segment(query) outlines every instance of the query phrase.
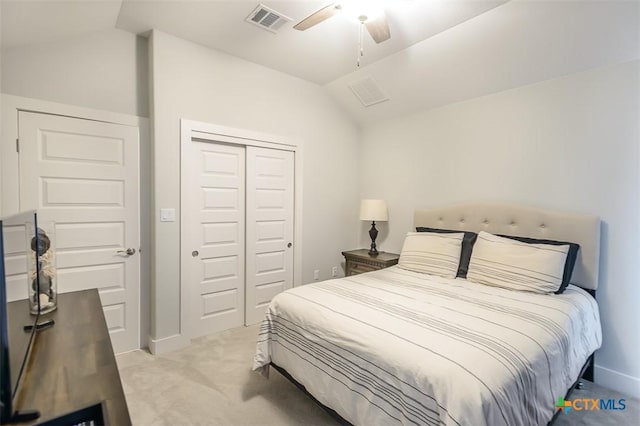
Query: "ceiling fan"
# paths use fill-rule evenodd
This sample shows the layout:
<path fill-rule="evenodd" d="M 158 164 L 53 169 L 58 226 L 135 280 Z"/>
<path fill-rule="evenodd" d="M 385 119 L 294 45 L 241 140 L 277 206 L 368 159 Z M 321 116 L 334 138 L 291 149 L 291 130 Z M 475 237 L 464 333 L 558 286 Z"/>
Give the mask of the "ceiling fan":
<path fill-rule="evenodd" d="M 371 36 L 376 43 L 380 43 L 389 39 L 391 35 L 386 17 L 381 8 L 378 12 L 370 16 L 365 13 L 360 14 L 358 17 L 359 21 L 364 25 Z M 303 31 L 308 29 L 337 14 L 343 10 L 343 3 L 332 3 L 310 15 L 295 25 L 294 28 L 298 30 Z"/>

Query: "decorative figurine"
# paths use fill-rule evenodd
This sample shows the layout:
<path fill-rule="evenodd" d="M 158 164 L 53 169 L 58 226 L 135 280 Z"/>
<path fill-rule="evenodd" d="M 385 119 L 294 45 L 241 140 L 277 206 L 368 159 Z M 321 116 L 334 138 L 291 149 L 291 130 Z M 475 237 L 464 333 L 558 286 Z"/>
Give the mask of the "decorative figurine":
<path fill-rule="evenodd" d="M 38 227 L 36 237 L 31 238 L 31 249 L 34 253 L 33 255 L 37 260 L 37 277 L 32 273 L 32 282 L 33 298 L 32 313 L 46 313 L 52 311 L 57 307 L 54 281 L 56 273 L 53 260 L 53 251 L 51 245 L 51 241 L 43 229 Z M 38 289 L 38 280 L 39 282 L 39 292 Z"/>

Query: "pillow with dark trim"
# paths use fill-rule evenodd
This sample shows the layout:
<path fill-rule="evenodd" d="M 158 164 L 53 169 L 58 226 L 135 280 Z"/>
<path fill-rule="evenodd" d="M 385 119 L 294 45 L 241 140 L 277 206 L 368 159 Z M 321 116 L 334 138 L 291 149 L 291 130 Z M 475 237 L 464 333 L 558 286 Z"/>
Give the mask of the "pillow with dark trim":
<path fill-rule="evenodd" d="M 538 244 L 561 245 L 570 245 L 565 263 L 564 271 L 560 288 L 554 294 L 562 294 L 569 284 L 577 258 L 578 252 L 580 248 L 579 244 L 575 243 L 552 240 L 532 238 L 528 237 L 514 236 L 498 234 L 498 236 L 523 242 L 529 244 Z"/>
<path fill-rule="evenodd" d="M 544 294 L 554 294 L 561 286 L 568 252 L 570 245 L 531 244 L 481 231 L 474 246 L 467 276 L 467 280 L 481 284 L 513 290 Z"/>
<path fill-rule="evenodd" d="M 469 262 L 471 257 L 473 246 L 477 238 L 477 233 L 469 231 L 465 231 L 445 229 L 425 227 L 416 227 L 417 232 L 449 233 L 459 233 L 464 232 L 461 251 L 460 261 L 456 277 L 462 278 L 466 278 L 468 270 Z"/>

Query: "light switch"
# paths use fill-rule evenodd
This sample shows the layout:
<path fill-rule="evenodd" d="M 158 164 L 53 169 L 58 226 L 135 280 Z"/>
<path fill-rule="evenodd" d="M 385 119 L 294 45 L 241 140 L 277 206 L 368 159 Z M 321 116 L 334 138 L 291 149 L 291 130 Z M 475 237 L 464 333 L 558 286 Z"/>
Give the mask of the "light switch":
<path fill-rule="evenodd" d="M 173 208 L 161 208 L 160 211 L 160 221 L 163 222 L 175 222 L 175 209 Z"/>

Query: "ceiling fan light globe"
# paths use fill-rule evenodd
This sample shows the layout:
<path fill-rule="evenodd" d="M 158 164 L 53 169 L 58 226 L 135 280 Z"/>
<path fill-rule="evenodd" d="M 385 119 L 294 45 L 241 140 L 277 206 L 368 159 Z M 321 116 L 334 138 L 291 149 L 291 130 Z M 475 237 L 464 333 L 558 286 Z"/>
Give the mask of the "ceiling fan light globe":
<path fill-rule="evenodd" d="M 344 0 L 341 4 L 343 14 L 350 19 L 355 20 L 359 22 L 363 22 L 370 19 L 374 19 L 384 13 L 384 0 Z M 365 17 L 364 21 L 360 18 Z"/>

